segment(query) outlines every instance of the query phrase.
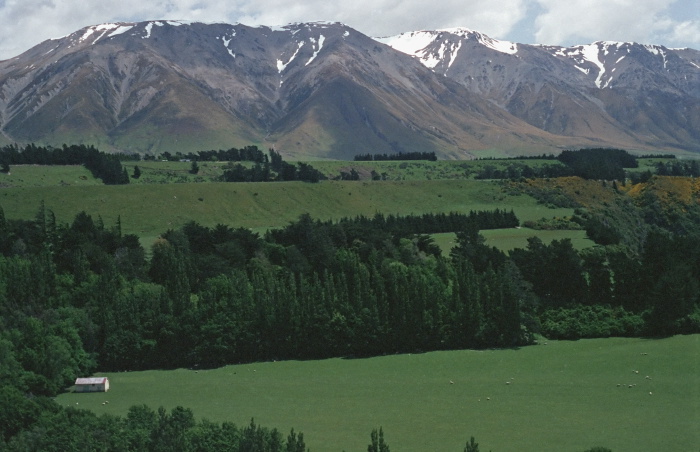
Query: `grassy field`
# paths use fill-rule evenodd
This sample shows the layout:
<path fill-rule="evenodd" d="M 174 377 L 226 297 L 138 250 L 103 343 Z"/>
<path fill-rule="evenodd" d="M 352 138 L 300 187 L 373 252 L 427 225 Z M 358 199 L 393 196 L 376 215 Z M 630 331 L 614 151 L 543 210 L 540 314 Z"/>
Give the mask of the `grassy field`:
<path fill-rule="evenodd" d="M 352 161 L 322 160 L 307 162 L 331 180 L 339 179 L 342 172 L 350 173 L 354 168 L 363 182 L 373 180 L 373 173 L 382 180 L 397 181 L 414 181 L 447 179 L 456 180 L 472 179 L 487 166 L 502 170 L 515 163 L 520 163 L 533 167 L 558 164 L 557 161 L 542 159 L 510 160 L 458 160 L 420 161 Z M 131 183 L 140 184 L 215 181 L 222 175 L 227 166 L 235 163 L 223 162 L 198 162 L 199 170 L 197 175 L 188 174 L 192 164 L 188 162 L 139 161 L 122 163 L 129 174 L 133 174 L 134 166 L 138 166 L 142 173 L 140 179 L 132 179 Z M 243 166 L 252 167 L 252 162 L 240 162 Z"/>
<path fill-rule="evenodd" d="M 80 187 L 102 185 L 101 181 L 94 178 L 90 172 L 86 168 L 81 165 L 51 166 L 28 165 L 13 165 L 9 174 L 0 174 L 0 189 L 4 189 L 14 187 L 47 187 L 78 186 Z"/>
<path fill-rule="evenodd" d="M 259 183 L 181 183 L 115 186 L 96 185 L 87 190 L 82 186 L 18 187 L 0 189 L 0 203 L 7 218 L 34 218 L 42 200 L 47 208 L 54 212 L 59 223 L 71 222 L 77 213 L 84 210 L 96 219 L 99 215 L 107 226 L 112 226 L 120 216 L 124 233 L 136 233 L 147 246 L 161 233 L 194 220 L 206 226 L 213 226 L 219 223 L 250 228 L 257 231 L 284 226 L 304 213 L 309 213 L 314 218 L 325 220 L 361 214 L 371 216 L 378 212 L 403 215 L 453 211 L 467 213 L 471 210 L 513 209 L 521 221 L 572 215 L 573 209 L 549 209 L 526 195 L 509 195 L 503 192 L 500 184 L 495 182 L 467 180 L 428 180 L 422 181 L 398 181 L 354 182 L 326 181 L 316 184 L 297 182 Z"/>
<path fill-rule="evenodd" d="M 371 429 L 382 426 L 391 449 L 400 452 L 459 451 L 473 434 L 484 451 L 580 452 L 594 446 L 604 446 L 618 452 L 697 450 L 700 443 L 700 334 L 655 340 L 616 338 L 544 343 L 520 349 L 473 351 L 452 351 L 358 359 L 333 359 L 307 362 L 289 361 L 236 365 L 210 370 L 185 370 L 133 372 L 108 374 L 112 389 L 106 394 L 63 393 L 56 400 L 61 404 L 89 409 L 98 413 L 125 414 L 131 405 L 144 403 L 154 407 L 190 406 L 198 419 L 205 418 L 217 422 L 232 421 L 242 427 L 253 419 L 264 426 L 277 427 L 286 435 L 292 427 L 303 432 L 311 451 L 366 451 Z"/>
<path fill-rule="evenodd" d="M 535 236 L 539 237 L 545 244 L 549 244 L 554 240 L 570 239 L 575 249 L 579 250 L 596 245 L 593 241 L 587 238 L 586 232 L 582 230 L 537 230 L 526 228 L 509 228 L 505 229 L 484 230 L 480 231 L 489 246 L 494 246 L 500 250 L 505 252 L 517 248 L 527 248 L 527 238 Z M 432 234 L 436 244 L 440 246 L 444 254 L 448 255 L 454 244 L 456 233 L 441 233 L 439 234 Z"/>

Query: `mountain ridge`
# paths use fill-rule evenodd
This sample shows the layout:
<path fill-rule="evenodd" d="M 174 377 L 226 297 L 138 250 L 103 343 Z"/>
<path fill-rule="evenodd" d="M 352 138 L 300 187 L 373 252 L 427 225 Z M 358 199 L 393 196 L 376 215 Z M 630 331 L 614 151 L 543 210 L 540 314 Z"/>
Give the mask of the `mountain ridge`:
<path fill-rule="evenodd" d="M 594 138 L 597 134 L 624 141 L 626 136 L 635 135 L 647 146 L 662 145 L 675 141 L 680 148 L 697 151 L 697 116 L 699 112 L 700 84 L 700 52 L 690 49 L 673 50 L 660 46 L 604 41 L 570 47 L 519 44 L 493 40 L 478 32 L 465 29 L 414 32 L 381 39 L 387 44 L 412 55 L 428 67 L 457 81 L 472 91 L 480 92 L 514 115 L 539 128 L 553 133 Z M 644 106 L 645 102 L 661 110 L 662 114 Z M 558 97 L 562 101 L 554 102 L 552 97 Z M 567 108 L 562 108 L 566 102 L 572 104 Z M 548 103 L 554 107 L 543 108 Z M 644 133 L 651 132 L 651 139 Z"/>
<path fill-rule="evenodd" d="M 87 142 L 114 150 L 153 153 L 164 151 L 235 147 L 253 143 L 276 148 L 291 157 L 347 159 L 362 152 L 434 151 L 443 158 L 470 158 L 482 152 L 510 155 L 549 152 L 572 147 L 610 146 L 643 149 L 700 152 L 700 53 L 691 49 L 676 51 L 656 46 L 599 44 L 569 48 L 508 43 L 465 28 L 423 33 L 423 48 L 391 47 L 392 38 L 374 39 L 338 22 L 297 23 L 278 27 L 175 21 L 149 21 L 88 26 L 59 39 L 45 41 L 14 58 L 0 62 L 0 128 L 6 141 L 34 141 L 57 145 L 63 142 Z M 607 59 L 592 61 L 593 45 Z M 643 56 L 652 69 L 636 62 Z M 665 75 L 659 71 L 672 69 L 678 74 Z M 623 72 L 621 61 L 632 68 Z"/>

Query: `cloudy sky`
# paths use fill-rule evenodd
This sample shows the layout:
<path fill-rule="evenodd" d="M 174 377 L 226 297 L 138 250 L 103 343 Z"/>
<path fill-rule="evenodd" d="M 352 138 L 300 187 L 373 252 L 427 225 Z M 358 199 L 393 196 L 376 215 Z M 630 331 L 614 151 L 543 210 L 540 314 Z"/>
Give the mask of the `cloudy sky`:
<path fill-rule="evenodd" d="M 627 41 L 700 49 L 700 0 L 412 0 L 347 0 L 340 2 L 325 0 L 231 0 L 223 1 L 191 0 L 119 0 L 115 2 L 100 0 L 0 0 L 0 59 L 10 58 L 47 39 L 61 37 L 85 26 L 109 22 L 175 19 L 208 22 L 241 23 L 251 25 L 282 25 L 293 22 L 320 21 L 340 21 L 370 36 L 387 36 L 407 31 L 459 27 L 465 27 L 482 32 L 494 38 L 524 43 L 535 43 L 568 46 L 602 40 Z"/>

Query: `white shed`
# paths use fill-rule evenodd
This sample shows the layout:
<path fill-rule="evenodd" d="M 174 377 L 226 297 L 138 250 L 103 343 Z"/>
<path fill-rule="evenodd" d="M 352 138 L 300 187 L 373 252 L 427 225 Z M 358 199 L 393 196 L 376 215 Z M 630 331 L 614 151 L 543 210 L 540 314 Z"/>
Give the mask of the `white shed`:
<path fill-rule="evenodd" d="M 77 378 L 75 382 L 75 392 L 105 392 L 109 390 L 109 381 L 107 377 L 95 377 L 91 378 Z"/>

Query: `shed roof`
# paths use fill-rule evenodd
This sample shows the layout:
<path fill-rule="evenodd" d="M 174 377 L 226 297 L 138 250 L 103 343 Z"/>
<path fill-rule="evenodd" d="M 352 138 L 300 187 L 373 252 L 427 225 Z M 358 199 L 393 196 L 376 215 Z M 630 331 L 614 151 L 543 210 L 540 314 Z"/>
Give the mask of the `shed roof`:
<path fill-rule="evenodd" d="M 92 378 L 77 378 L 75 382 L 75 385 L 82 385 L 97 384 L 101 384 L 105 383 L 106 380 L 107 382 L 107 377 L 94 377 Z"/>

